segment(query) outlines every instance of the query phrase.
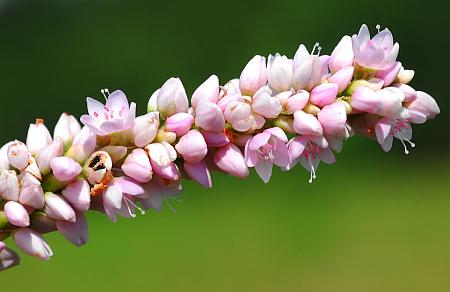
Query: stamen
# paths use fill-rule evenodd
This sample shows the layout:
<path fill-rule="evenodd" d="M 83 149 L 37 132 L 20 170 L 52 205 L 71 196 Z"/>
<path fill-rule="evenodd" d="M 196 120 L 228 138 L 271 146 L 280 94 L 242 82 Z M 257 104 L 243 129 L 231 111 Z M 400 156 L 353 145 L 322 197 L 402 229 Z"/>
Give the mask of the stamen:
<path fill-rule="evenodd" d="M 128 198 L 125 199 L 128 200 L 131 205 L 136 209 L 140 211 L 141 215 L 142 215 L 146 214 L 145 210 L 144 210 L 141 208 L 130 199 Z"/>
<path fill-rule="evenodd" d="M 129 213 L 132 218 L 135 218 L 136 216 L 136 214 L 132 212 L 128 202 L 129 200 L 128 198 L 124 197 L 124 201 L 128 210 Z"/>
<path fill-rule="evenodd" d="M 403 142 L 405 141 L 409 143 L 412 148 L 416 147 L 415 146 L 415 143 L 414 143 L 408 139 L 402 134 L 400 130 L 396 130 L 397 136 L 398 134 L 399 139 L 404 147 L 404 150 L 405 154 L 409 154 L 409 150 L 407 148 L 406 144 Z"/>
<path fill-rule="evenodd" d="M 172 212 L 176 212 L 176 210 L 171 204 L 167 198 L 163 200 L 165 201 L 165 202 L 169 208 Z"/>
<path fill-rule="evenodd" d="M 317 42 L 316 42 L 313 47 L 311 52 L 311 56 L 312 54 L 313 56 L 316 49 L 317 48 L 319 48 L 319 53 L 320 53 L 320 44 Z"/>
<path fill-rule="evenodd" d="M 100 91 L 104 97 L 105 99 L 106 101 L 108 97 L 106 94 L 106 93 L 105 89 L 101 89 Z"/>
<path fill-rule="evenodd" d="M 376 28 L 378 32 L 379 33 L 380 33 L 380 29 L 381 27 L 379 23 L 378 25 L 377 23 Z"/>

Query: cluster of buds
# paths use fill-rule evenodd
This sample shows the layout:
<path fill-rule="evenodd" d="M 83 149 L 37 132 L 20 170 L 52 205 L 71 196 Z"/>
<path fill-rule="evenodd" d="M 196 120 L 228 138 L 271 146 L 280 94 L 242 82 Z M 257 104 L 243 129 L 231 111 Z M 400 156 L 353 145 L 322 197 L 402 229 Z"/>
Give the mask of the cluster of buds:
<path fill-rule="evenodd" d="M 391 149 L 394 138 L 399 139 L 408 155 L 408 146 L 414 147 L 410 123 L 423 123 L 439 114 L 439 107 L 431 96 L 408 85 L 415 71 L 405 69 L 397 59 L 399 47 L 389 30 L 380 31 L 371 39 L 367 26 L 363 25 L 357 35 L 343 37 L 330 55 L 320 55 L 321 48 L 317 43 L 310 52 L 301 44 L 292 59 L 276 54 L 265 58 L 258 55 L 252 58 L 244 68 L 239 79 L 234 79 L 221 86 L 217 76 L 212 75 L 193 92 L 190 100 L 179 78 L 170 78 L 149 98 L 146 115 L 136 116 L 136 103 L 130 103 L 122 91 L 102 90 L 106 104 L 87 97 L 88 114 L 81 117 L 82 127 L 76 118 L 66 113 L 62 114 L 52 135 L 40 119 L 30 126 L 25 143 L 15 140 L 4 145 L 0 151 L 0 271 L 20 263 L 17 254 L 2 242 L 9 237 L 27 254 L 42 259 L 48 259 L 54 254 L 41 235 L 57 230 L 69 241 L 79 247 L 88 241 L 88 229 L 84 214 L 88 209 L 103 212 L 114 222 L 117 216 L 132 217 L 149 209 L 160 210 L 164 201 L 170 206 L 169 199 L 175 200 L 180 195 L 182 179 L 191 179 L 206 188 L 212 188 L 211 170 L 215 170 L 235 177 L 246 178 L 252 166 L 264 182 L 269 182 L 274 164 L 287 172 L 299 162 L 309 173 L 309 182 L 314 181 L 320 161 L 329 164 L 336 162 L 334 153 L 341 151 L 344 140 L 356 134 L 375 139 L 386 152 Z"/>

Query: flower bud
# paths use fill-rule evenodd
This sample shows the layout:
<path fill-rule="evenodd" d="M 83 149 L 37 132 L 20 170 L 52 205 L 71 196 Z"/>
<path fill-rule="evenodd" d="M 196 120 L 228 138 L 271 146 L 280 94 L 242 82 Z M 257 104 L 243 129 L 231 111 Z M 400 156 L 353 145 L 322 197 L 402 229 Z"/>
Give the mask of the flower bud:
<path fill-rule="evenodd" d="M 19 197 L 19 181 L 16 172 L 11 170 L 4 170 L 0 175 L 0 197 L 8 201 L 18 201 Z"/>
<path fill-rule="evenodd" d="M 414 70 L 405 70 L 404 67 L 401 67 L 396 79 L 396 82 L 399 83 L 404 84 L 408 84 L 413 78 L 415 73 Z"/>
<path fill-rule="evenodd" d="M 40 234 L 28 228 L 21 228 L 13 231 L 12 234 L 13 239 L 17 246 L 23 250 L 27 254 L 41 259 L 48 260 L 53 254 L 52 250 L 48 245 L 43 239 Z"/>
<path fill-rule="evenodd" d="M 427 119 L 432 119 L 437 115 L 441 112 L 440 111 L 439 107 L 436 102 L 435 99 L 428 94 L 424 92 L 420 91 L 417 91 L 417 98 L 406 107 L 410 110 L 417 111 L 425 115 Z"/>
<path fill-rule="evenodd" d="M 104 151 L 97 151 L 93 153 L 89 157 L 84 164 L 83 171 L 84 175 L 87 179 L 89 183 L 93 185 L 98 184 L 103 182 L 106 177 L 107 179 L 112 167 L 112 160 L 108 153 Z"/>
<path fill-rule="evenodd" d="M 143 149 L 137 148 L 132 151 L 127 157 L 121 167 L 124 173 L 128 176 L 139 182 L 144 183 L 150 181 L 153 173 L 149 158 L 147 154 Z"/>
<path fill-rule="evenodd" d="M 293 95 L 288 98 L 285 105 L 286 113 L 291 114 L 292 114 L 296 111 L 301 110 L 306 106 L 309 100 L 310 95 L 309 92 L 308 92 L 304 90 L 300 90 L 300 91 Z"/>
<path fill-rule="evenodd" d="M 69 241 L 76 246 L 81 246 L 87 243 L 88 239 L 88 226 L 84 215 L 80 212 L 76 212 L 76 222 L 60 221 L 61 220 L 56 221 L 56 226 L 59 232 Z"/>
<path fill-rule="evenodd" d="M 50 173 L 51 169 L 50 164 L 50 162 L 53 158 L 61 156 L 63 153 L 64 146 L 62 141 L 60 138 L 56 138 L 55 140 L 39 152 L 36 158 L 36 162 L 38 166 L 39 170 L 42 175 L 46 175 Z"/>
<path fill-rule="evenodd" d="M 75 213 L 73 209 L 65 199 L 55 194 L 47 191 L 44 195 L 45 201 L 45 213 L 50 217 L 57 220 L 63 220 L 73 222 L 75 222 L 76 218 Z"/>
<path fill-rule="evenodd" d="M 171 116 L 166 119 L 165 127 L 167 131 L 174 132 L 177 136 L 178 137 L 182 136 L 188 132 L 191 128 L 194 121 L 194 117 L 190 114 L 186 113 L 178 113 L 172 116 Z"/>
<path fill-rule="evenodd" d="M 153 93 L 149 99 L 147 107 L 147 111 L 148 113 L 153 112 L 157 112 L 158 110 L 157 106 L 157 102 L 158 96 L 160 89 L 158 89 Z"/>
<path fill-rule="evenodd" d="M 95 149 L 96 145 L 96 135 L 92 133 L 90 129 L 85 126 L 75 137 L 73 142 L 71 146 L 65 155 L 72 158 L 76 161 L 81 164 L 88 158 Z"/>
<path fill-rule="evenodd" d="M 301 44 L 298 49 L 294 57 L 293 65 L 294 71 L 292 86 L 295 90 L 305 89 L 309 91 L 320 82 L 322 75 L 322 65 L 318 56 L 310 55 L 303 44 Z"/>
<path fill-rule="evenodd" d="M 345 129 L 347 117 L 346 119 L 346 112 L 345 107 L 343 103 L 338 101 L 334 103 L 321 108 L 323 109 L 318 113 L 317 118 L 326 134 L 334 135 L 338 135 L 342 133 Z"/>
<path fill-rule="evenodd" d="M 54 130 L 53 139 L 56 140 L 60 139 L 63 144 L 66 150 L 72 143 L 74 138 L 81 130 L 81 126 L 77 120 L 74 116 L 67 113 L 63 113 L 56 124 Z"/>
<path fill-rule="evenodd" d="M 229 143 L 230 141 L 229 137 L 226 135 L 224 131 L 218 133 L 201 130 L 201 132 L 205 140 L 206 144 L 210 147 L 220 147 L 225 145 Z"/>
<path fill-rule="evenodd" d="M 346 35 L 340 41 L 331 54 L 329 62 L 329 66 L 331 73 L 335 73 L 348 66 L 353 66 L 354 56 L 351 37 Z"/>
<path fill-rule="evenodd" d="M 274 126 L 281 128 L 284 131 L 291 134 L 295 133 L 294 129 L 293 128 L 293 120 L 292 116 L 281 116 L 275 120 L 274 121 Z"/>
<path fill-rule="evenodd" d="M 388 87 L 380 90 L 376 92 L 381 102 L 381 106 L 378 112 L 379 115 L 386 117 L 394 117 L 399 112 L 402 107 L 402 103 L 404 99 L 404 95 L 398 88 L 392 87 Z"/>
<path fill-rule="evenodd" d="M 198 130 L 190 130 L 187 134 L 181 137 L 179 141 L 175 146 L 176 151 L 181 154 L 184 160 L 193 163 L 197 163 L 201 161 L 205 157 L 207 153 L 207 146 L 205 140 L 202 135 Z"/>
<path fill-rule="evenodd" d="M 176 113 L 183 112 L 187 112 L 188 108 L 188 101 L 185 90 L 179 78 L 171 78 L 165 82 L 161 88 L 158 94 L 157 101 L 157 106 L 158 110 L 164 120 L 167 116 L 171 116 Z"/>
<path fill-rule="evenodd" d="M 376 114 L 378 113 L 381 107 L 381 102 L 380 98 L 376 93 L 376 92 L 364 86 L 360 86 L 355 89 L 351 97 L 350 105 L 354 109 L 365 112 Z"/>
<path fill-rule="evenodd" d="M 266 65 L 265 58 L 261 56 L 257 55 L 250 60 L 244 68 L 240 76 L 239 83 L 240 90 L 243 95 L 251 96 L 261 87 L 267 85 L 267 78 Z"/>
<path fill-rule="evenodd" d="M 334 102 L 336 98 L 338 91 L 338 87 L 336 84 L 332 83 L 324 83 L 313 88 L 310 94 L 310 102 L 320 107 L 323 107 Z"/>
<path fill-rule="evenodd" d="M 317 119 L 317 118 L 310 114 L 306 113 L 302 111 L 296 111 L 294 114 L 294 118 L 293 127 L 295 132 L 299 134 L 306 135 L 310 135 L 319 136 L 323 135 L 323 130 L 321 125 Z"/>
<path fill-rule="evenodd" d="M 21 179 L 21 186 L 19 198 L 19 202 L 24 205 L 26 205 L 36 209 L 40 209 L 44 207 L 44 195 L 43 190 L 41 184 L 38 179 L 29 173 L 25 173 Z"/>
<path fill-rule="evenodd" d="M 251 107 L 248 103 L 240 101 L 232 101 L 227 104 L 224 112 L 224 116 L 228 122 L 232 125 L 233 129 L 242 132 L 249 130 L 254 125 L 255 121 L 253 116 Z"/>
<path fill-rule="evenodd" d="M 10 145 L 16 142 L 12 141 L 3 145 L 0 149 L 0 172 L 10 169 L 10 165 L 8 157 L 8 150 Z"/>
<path fill-rule="evenodd" d="M 66 200 L 73 206 L 73 208 L 81 212 L 88 210 L 90 206 L 90 202 L 91 198 L 90 193 L 90 187 L 86 179 L 78 179 L 70 184 L 65 188 L 63 189 L 61 193 Z"/>
<path fill-rule="evenodd" d="M 372 78 L 368 80 L 358 80 L 352 81 L 346 89 L 345 91 L 345 95 L 350 96 L 351 96 L 358 87 L 366 87 L 372 90 L 372 91 L 376 91 L 380 90 L 383 86 L 385 82 L 381 79 L 376 78 Z"/>
<path fill-rule="evenodd" d="M 158 131 L 155 140 L 153 141 L 158 143 L 165 142 L 172 144 L 176 141 L 176 137 L 177 138 L 175 133 L 167 131 L 163 128 L 160 128 Z"/>
<path fill-rule="evenodd" d="M 353 66 L 349 66 L 341 69 L 334 74 L 330 77 L 328 79 L 329 82 L 333 83 L 338 85 L 338 93 L 340 93 L 344 91 L 348 86 L 353 78 L 354 68 Z"/>
<path fill-rule="evenodd" d="M 205 162 L 202 159 L 202 161 L 195 163 L 190 163 L 186 161 L 184 163 L 184 168 L 189 177 L 194 180 L 201 184 L 204 188 L 211 188 L 212 186 L 212 182 L 210 173 Z"/>
<path fill-rule="evenodd" d="M 113 164 L 118 162 L 120 161 L 127 155 L 128 149 L 126 146 L 121 146 L 109 145 L 102 148 L 101 147 L 101 151 L 103 151 L 107 152 L 110 156 Z"/>
<path fill-rule="evenodd" d="M 9 164 L 14 167 L 20 170 L 24 170 L 29 164 L 29 161 L 31 157 L 31 154 L 29 150 L 25 144 L 17 140 L 11 144 L 8 148 L 7 154 L 8 156 Z"/>
<path fill-rule="evenodd" d="M 198 87 L 193 94 L 191 100 L 191 104 L 194 109 L 195 110 L 199 104 L 203 103 L 204 102 L 211 102 L 215 104 L 218 100 L 219 92 L 219 80 L 217 76 L 216 75 L 212 75 Z"/>
<path fill-rule="evenodd" d="M 27 211 L 21 204 L 14 201 L 8 201 L 4 206 L 4 211 L 7 218 L 9 222 L 10 223 L 16 226 L 22 227 L 26 227 L 30 225 L 30 219 Z"/>
<path fill-rule="evenodd" d="M 386 87 L 392 84 L 396 78 L 401 68 L 401 64 L 400 62 L 396 62 L 386 69 L 382 70 L 376 72 L 375 77 L 376 77 L 383 80 L 384 82 L 384 86 Z"/>
<path fill-rule="evenodd" d="M 285 56 L 277 54 L 275 56 L 269 55 L 267 67 L 267 75 L 268 83 L 271 88 L 277 92 L 281 92 L 289 90 L 291 86 L 293 74 L 292 61 Z"/>
<path fill-rule="evenodd" d="M 243 155 L 239 148 L 235 145 L 231 143 L 219 148 L 216 152 L 214 157 L 214 161 L 217 167 L 226 173 L 234 176 L 243 178 L 248 176 L 249 172 Z"/>
<path fill-rule="evenodd" d="M 52 142 L 52 138 L 47 128 L 44 124 L 44 121 L 40 119 L 37 119 L 35 124 L 30 124 L 27 135 L 26 141 L 26 145 L 32 154 L 36 154 L 45 147 Z"/>
<path fill-rule="evenodd" d="M 139 147 L 144 147 L 150 143 L 155 139 L 158 130 L 159 124 L 159 116 L 157 112 L 152 112 L 145 115 L 137 117 L 135 121 L 134 125 L 132 129 L 134 144 Z"/>
<path fill-rule="evenodd" d="M 62 182 L 69 181 L 73 179 L 81 173 L 82 169 L 79 163 L 76 162 L 76 161 L 69 157 L 64 156 L 62 157 L 57 157 L 53 158 L 50 162 L 50 166 L 54 175 L 56 179 Z"/>
<path fill-rule="evenodd" d="M 20 259 L 16 252 L 6 247 L 4 243 L 0 241 L 0 271 L 4 271 L 5 270 L 13 267 L 20 264 Z"/>
<path fill-rule="evenodd" d="M 225 124 L 225 119 L 221 109 L 217 104 L 211 102 L 202 102 L 196 107 L 195 118 L 195 125 L 207 131 L 216 132 L 220 132 L 224 130 Z"/>
<path fill-rule="evenodd" d="M 178 180 L 179 176 L 179 172 L 174 162 L 177 157 L 176 152 L 172 145 L 171 145 L 166 142 L 162 142 L 160 143 L 152 143 L 145 147 L 145 148 L 150 158 L 151 166 L 154 172 L 160 176 L 167 179 L 172 180 Z"/>
<path fill-rule="evenodd" d="M 266 118 L 273 118 L 279 115 L 282 109 L 281 105 L 279 100 L 271 96 L 272 92 L 268 87 L 262 87 L 254 94 L 252 106 L 252 110 L 256 113 Z"/>
<path fill-rule="evenodd" d="M 407 103 L 414 101 L 417 97 L 417 93 L 415 89 L 408 85 L 399 83 L 396 83 L 392 85 L 392 86 L 397 88 L 401 90 L 404 96 L 404 102 L 408 102 Z"/>

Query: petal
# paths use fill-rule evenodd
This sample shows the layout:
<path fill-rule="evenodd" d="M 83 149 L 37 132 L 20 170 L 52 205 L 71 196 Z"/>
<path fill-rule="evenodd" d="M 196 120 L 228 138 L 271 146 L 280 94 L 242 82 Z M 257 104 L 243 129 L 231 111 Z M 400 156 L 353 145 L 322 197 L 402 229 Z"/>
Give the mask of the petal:
<path fill-rule="evenodd" d="M 268 133 L 276 137 L 285 143 L 289 142 L 288 141 L 288 139 L 285 133 L 281 128 L 277 127 L 273 127 L 265 130 L 264 133 Z"/>
<path fill-rule="evenodd" d="M 272 172 L 273 163 L 268 160 L 260 160 L 258 164 L 255 165 L 255 169 L 257 173 L 264 182 L 267 183 L 270 179 Z"/>
<path fill-rule="evenodd" d="M 376 123 L 375 127 L 375 131 L 378 143 L 381 144 L 383 144 L 388 136 L 391 130 L 391 126 L 392 127 L 390 119 L 386 118 L 382 118 Z"/>
<path fill-rule="evenodd" d="M 120 90 L 116 90 L 110 94 L 107 99 L 106 103 L 106 107 L 110 108 L 111 110 L 118 111 L 125 109 L 128 110 L 129 106 L 127 98 L 125 94 Z"/>
<path fill-rule="evenodd" d="M 271 134 L 264 132 L 254 136 L 250 141 L 248 145 L 248 147 L 252 150 L 256 150 L 262 146 L 266 145 L 268 142 L 271 136 Z"/>

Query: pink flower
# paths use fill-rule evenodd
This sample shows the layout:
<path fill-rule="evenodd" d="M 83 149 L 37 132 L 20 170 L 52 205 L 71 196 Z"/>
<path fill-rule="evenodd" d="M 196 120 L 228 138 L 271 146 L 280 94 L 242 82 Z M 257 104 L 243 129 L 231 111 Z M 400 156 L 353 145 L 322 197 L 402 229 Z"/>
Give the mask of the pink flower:
<path fill-rule="evenodd" d="M 346 35 L 340 41 L 331 54 L 328 67 L 329 66 L 331 73 L 335 73 L 346 67 L 353 65 L 354 55 L 352 45 L 352 38 Z"/>
<path fill-rule="evenodd" d="M 190 178 L 196 181 L 206 188 L 211 188 L 212 186 L 212 182 L 210 173 L 208 168 L 205 162 L 203 160 L 196 163 L 190 163 L 186 161 L 184 163 L 184 169 Z"/>
<path fill-rule="evenodd" d="M 392 84 L 395 80 L 401 68 L 401 63 L 399 62 L 394 62 L 391 66 L 383 70 L 377 71 L 375 75 L 375 77 L 383 80 L 384 82 L 384 86 L 386 87 Z"/>
<path fill-rule="evenodd" d="M 144 183 L 150 181 L 153 173 L 149 158 L 146 151 L 142 149 L 138 148 L 132 151 L 127 157 L 121 167 L 121 168 L 126 175 L 134 179 L 139 182 Z"/>
<path fill-rule="evenodd" d="M 269 87 L 261 87 L 254 95 L 252 101 L 252 108 L 253 112 L 265 118 L 274 118 L 279 115 L 282 109 L 281 105 L 278 99 L 272 97 L 272 92 Z"/>
<path fill-rule="evenodd" d="M 110 176 L 110 172 L 112 168 L 113 164 L 112 160 L 110 156 L 107 152 L 103 151 L 97 151 L 93 153 L 86 161 L 83 168 L 83 173 L 86 178 L 90 184 L 94 185 L 96 184 L 103 183 L 104 179 Z"/>
<path fill-rule="evenodd" d="M 19 200 L 20 203 L 36 209 L 40 209 L 44 207 L 44 195 L 43 190 L 41 184 L 38 179 L 29 173 L 25 173 L 21 179 L 21 186 Z"/>
<path fill-rule="evenodd" d="M 321 80 L 322 74 L 322 65 L 320 60 L 318 56 L 308 52 L 305 46 L 301 44 L 298 49 L 294 57 L 293 64 L 293 69 L 294 71 L 292 87 L 296 90 L 304 89 L 308 91 L 318 84 Z"/>
<path fill-rule="evenodd" d="M 127 98 L 123 92 L 119 90 L 116 90 L 109 95 L 105 105 L 89 97 L 87 99 L 87 104 L 89 115 L 83 115 L 81 118 L 81 122 L 88 127 L 96 134 L 102 136 L 130 129 L 134 123 L 136 111 L 136 104 L 132 102 L 129 106 Z"/>
<path fill-rule="evenodd" d="M 333 103 L 322 108 L 320 112 L 318 113 L 317 118 L 323 129 L 326 134 L 335 135 L 341 134 L 345 130 L 347 117 L 344 104 L 339 101 Z"/>
<path fill-rule="evenodd" d="M 296 133 L 304 135 L 309 135 L 322 136 L 323 134 L 323 130 L 321 125 L 317 119 L 317 118 L 312 115 L 299 110 L 294 113 L 294 118 L 293 127 Z"/>
<path fill-rule="evenodd" d="M 290 162 L 289 151 L 286 145 L 288 139 L 285 133 L 277 127 L 267 129 L 261 133 L 256 135 L 248 141 L 245 147 L 245 160 L 248 167 L 255 167 L 256 172 L 266 184 L 270 180 L 273 164 L 284 168 L 288 166 Z"/>
<path fill-rule="evenodd" d="M 215 103 L 207 101 L 201 101 L 197 106 L 195 112 L 195 125 L 207 131 L 216 132 L 220 132 L 224 130 L 225 124 L 225 120 L 224 115 L 222 111 L 219 106 Z"/>
<path fill-rule="evenodd" d="M 434 117 L 440 113 L 440 111 L 439 107 L 436 102 L 435 99 L 428 94 L 424 92 L 420 91 L 417 91 L 417 98 L 406 106 L 409 110 L 413 110 L 421 113 L 425 115 L 427 119 L 433 119 Z"/>
<path fill-rule="evenodd" d="M 336 84 L 332 83 L 324 83 L 313 88 L 310 94 L 310 102 L 320 107 L 323 107 L 329 104 L 333 103 L 337 96 L 338 91 L 338 87 Z"/>
<path fill-rule="evenodd" d="M 261 56 L 256 55 L 249 61 L 243 70 L 240 76 L 239 83 L 240 90 L 243 95 L 249 96 L 253 96 L 259 88 L 264 87 L 267 83 L 267 78 L 266 65 L 265 58 Z"/>
<path fill-rule="evenodd" d="M 217 76 L 216 75 L 212 75 L 198 87 L 193 94 L 191 100 L 192 107 L 196 110 L 197 106 L 204 102 L 210 102 L 214 104 L 216 104 L 218 100 L 219 96 L 219 80 Z"/>
<path fill-rule="evenodd" d="M 160 177 L 155 176 L 151 181 L 143 185 L 145 191 L 144 194 L 137 196 L 142 206 L 146 209 L 155 209 L 156 211 L 160 211 L 162 206 L 162 202 L 166 201 L 170 208 L 170 205 L 167 199 L 170 198 L 174 198 L 179 196 L 182 190 L 182 186 L 179 180 L 173 181 L 164 179 Z"/>
<path fill-rule="evenodd" d="M 76 219 L 74 210 L 66 200 L 60 196 L 50 192 L 46 192 L 44 196 L 45 200 L 45 213 L 50 217 L 57 220 L 63 220 L 73 222 L 75 222 Z"/>
<path fill-rule="evenodd" d="M 157 112 L 152 112 L 145 115 L 136 118 L 132 129 L 133 139 L 134 144 L 139 147 L 144 147 L 153 141 L 156 137 L 159 125 L 159 116 Z"/>
<path fill-rule="evenodd" d="M 90 128 L 85 126 L 75 137 L 73 142 L 71 146 L 65 154 L 67 156 L 72 158 L 76 161 L 81 164 L 85 162 L 85 161 L 94 151 L 96 147 L 96 135 L 92 132 L 91 132 Z"/>
<path fill-rule="evenodd" d="M 206 144 L 210 147 L 220 147 L 225 145 L 229 143 L 230 141 L 229 137 L 227 135 L 224 130 L 218 133 L 200 130 L 205 140 Z"/>
<path fill-rule="evenodd" d="M 412 137 L 412 130 L 409 122 L 405 119 L 393 119 L 385 117 L 380 119 L 375 125 L 375 132 L 378 143 L 379 143 L 384 151 L 387 152 L 392 148 L 393 139 L 394 137 L 400 140 L 404 148 L 405 155 L 410 153 L 405 143 L 409 143 L 411 147 L 415 147 L 415 144 L 411 141 Z"/>
<path fill-rule="evenodd" d="M 65 199 L 72 205 L 74 209 L 83 212 L 89 210 L 91 198 L 90 193 L 90 187 L 86 179 L 78 179 L 70 184 L 62 190 L 62 194 Z"/>
<path fill-rule="evenodd" d="M 381 107 L 381 103 L 380 96 L 376 94 L 376 92 L 369 88 L 364 86 L 358 86 L 354 91 L 351 97 L 350 105 L 353 108 L 360 111 L 365 112 L 376 114 L 378 113 Z"/>
<path fill-rule="evenodd" d="M 10 145 L 7 152 L 9 163 L 12 166 L 20 170 L 24 170 L 29 164 L 30 158 L 31 158 L 31 154 L 29 150 L 25 144 L 19 141 L 15 141 L 14 143 L 10 144 Z"/>
<path fill-rule="evenodd" d="M 188 112 L 188 101 L 186 93 L 182 83 L 179 78 L 169 78 L 163 85 L 159 91 L 157 95 L 157 109 L 161 115 L 162 118 L 164 119 L 169 116 L 173 115 L 180 112 Z"/>
<path fill-rule="evenodd" d="M 186 134 L 191 128 L 194 122 L 194 118 L 191 114 L 187 113 L 178 113 L 172 116 L 171 116 L 166 119 L 165 128 L 168 131 L 173 132 L 178 136 L 176 137 L 180 137 Z"/>
<path fill-rule="evenodd" d="M 151 166 L 154 172 L 163 178 L 171 180 L 178 180 L 180 175 L 178 168 L 174 162 L 177 157 L 176 151 L 173 146 L 166 142 L 159 143 L 152 143 L 145 147 L 150 159 Z"/>
<path fill-rule="evenodd" d="M 74 116 L 67 113 L 63 113 L 60 117 L 56 125 L 55 124 L 53 139 L 56 140 L 61 140 L 65 147 L 69 147 L 72 143 L 74 138 L 81 130 L 81 126 L 77 120 Z"/>
<path fill-rule="evenodd" d="M 10 223 L 16 226 L 22 227 L 26 227 L 30 225 L 30 218 L 28 213 L 26 209 L 19 203 L 12 201 L 8 201 L 4 206 L 4 211 L 9 223 Z"/>
<path fill-rule="evenodd" d="M 25 253 L 43 260 L 48 260 L 53 254 L 52 250 L 48 245 L 38 233 L 28 228 L 19 228 L 12 232 L 12 237 L 17 246 L 22 249 Z"/>
<path fill-rule="evenodd" d="M 397 88 L 393 87 L 386 87 L 376 92 L 376 96 L 377 95 L 381 103 L 381 105 L 377 114 L 381 116 L 388 117 L 393 117 L 398 115 L 402 108 L 402 103 L 404 100 L 404 96 L 401 90 Z"/>
<path fill-rule="evenodd" d="M 275 56 L 269 55 L 268 59 L 267 70 L 267 77 L 270 88 L 277 92 L 281 92 L 286 91 L 291 89 L 292 80 L 293 74 L 292 61 L 285 56 L 281 56 L 278 52 Z"/>
<path fill-rule="evenodd" d="M 26 145 L 28 149 L 32 154 L 36 154 L 45 147 L 52 142 L 52 138 L 49 132 L 42 119 L 36 119 L 36 124 L 30 124 L 27 135 L 26 141 Z"/>
<path fill-rule="evenodd" d="M 62 182 L 69 181 L 73 179 L 81 173 L 82 169 L 82 168 L 79 163 L 69 157 L 64 156 L 60 157 L 56 157 L 50 160 L 50 166 L 54 175 L 56 179 Z"/>
<path fill-rule="evenodd" d="M 18 201 L 19 199 L 19 181 L 16 172 L 12 170 L 4 170 L 0 175 L 0 197 L 6 200 L 11 201 Z"/>
<path fill-rule="evenodd" d="M 193 163 L 197 163 L 201 161 L 206 155 L 208 150 L 207 147 L 206 142 L 201 133 L 197 130 L 190 130 L 187 134 L 181 137 L 179 141 L 175 146 L 175 148 L 179 154 L 181 154 L 184 160 Z"/>
<path fill-rule="evenodd" d="M 76 218 L 75 222 L 57 220 L 56 223 L 57 230 L 69 241 L 76 246 L 81 246 L 87 243 L 88 239 L 88 226 L 84 215 L 80 212 L 76 212 Z"/>
<path fill-rule="evenodd" d="M 292 114 L 296 111 L 301 110 L 306 106 L 309 100 L 310 95 L 308 91 L 302 90 L 301 90 L 296 93 L 292 95 L 289 96 L 286 100 L 284 104 L 285 112 L 288 114 Z"/>
<path fill-rule="evenodd" d="M 239 148 L 235 144 L 230 143 L 217 149 L 214 157 L 214 161 L 217 167 L 226 173 L 234 176 L 243 178 L 248 176 L 249 172 L 243 155 Z"/>
<path fill-rule="evenodd" d="M 36 157 L 36 161 L 40 171 L 42 175 L 46 175 L 50 173 L 51 170 L 50 163 L 53 158 L 61 156 L 63 154 L 64 146 L 63 141 L 59 138 L 58 138 L 41 150 Z"/>
<path fill-rule="evenodd" d="M 348 66 L 341 69 L 332 75 L 328 78 L 328 81 L 337 85 L 338 87 L 338 93 L 340 93 L 344 91 L 348 86 L 353 78 L 354 68 L 353 66 Z"/>
<path fill-rule="evenodd" d="M 392 85 L 392 86 L 397 88 L 401 90 L 404 96 L 404 102 L 406 103 L 410 103 L 414 101 L 417 97 L 417 93 L 415 89 L 410 86 L 406 84 L 398 83 L 396 83 Z"/>
<path fill-rule="evenodd" d="M 328 164 L 331 164 L 335 162 L 335 158 L 326 140 L 323 136 L 309 136 L 306 135 L 302 136 L 298 136 L 290 140 L 288 144 L 290 156 L 291 156 L 292 162 L 286 169 L 290 169 L 298 163 L 300 163 L 304 168 L 310 172 L 309 184 L 316 178 L 316 172 L 318 168 L 320 161 L 322 161 Z"/>
<path fill-rule="evenodd" d="M 368 28 L 365 24 L 361 26 L 358 35 L 352 35 L 352 45 L 356 62 L 360 65 L 367 68 L 377 70 L 381 70 L 389 68 L 395 61 L 397 57 L 399 49 L 398 43 L 393 44 L 393 37 L 390 31 L 386 29 L 380 32 L 371 39 Z"/>

